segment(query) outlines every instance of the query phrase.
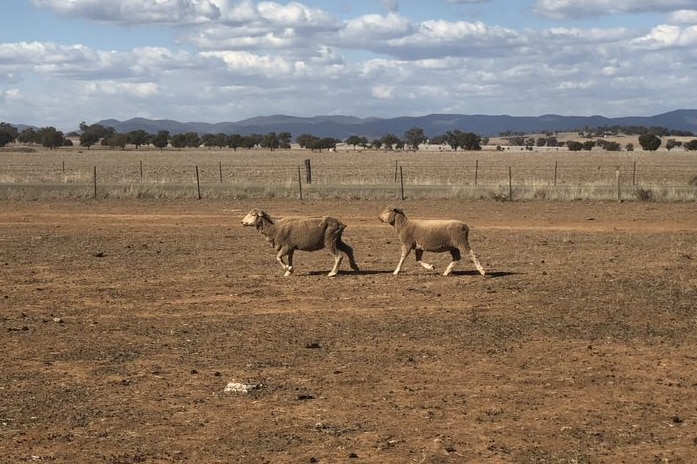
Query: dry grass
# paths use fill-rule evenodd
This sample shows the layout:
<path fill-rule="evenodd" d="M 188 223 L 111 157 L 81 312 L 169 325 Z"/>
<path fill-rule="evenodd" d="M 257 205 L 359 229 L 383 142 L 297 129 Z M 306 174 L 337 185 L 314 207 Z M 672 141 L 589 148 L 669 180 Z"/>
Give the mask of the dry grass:
<path fill-rule="evenodd" d="M 452 198 L 464 199 L 527 200 L 543 199 L 566 200 L 590 199 L 597 200 L 617 199 L 618 173 L 621 199 L 647 201 L 695 201 L 697 194 L 693 179 L 697 178 L 697 155 L 682 151 L 653 153 L 631 152 L 502 151 L 461 152 L 426 150 L 412 152 L 368 151 L 341 149 L 336 153 L 315 153 L 300 149 L 284 151 L 199 149 L 175 150 L 121 150 L 66 148 L 51 151 L 35 147 L 16 147 L 0 151 L 0 199 L 89 198 L 93 196 L 96 170 L 97 198 L 191 198 L 200 195 L 207 198 L 298 198 L 301 185 L 304 198 L 392 199 L 403 195 L 413 199 Z M 312 160 L 312 184 L 306 184 L 305 159 Z"/>

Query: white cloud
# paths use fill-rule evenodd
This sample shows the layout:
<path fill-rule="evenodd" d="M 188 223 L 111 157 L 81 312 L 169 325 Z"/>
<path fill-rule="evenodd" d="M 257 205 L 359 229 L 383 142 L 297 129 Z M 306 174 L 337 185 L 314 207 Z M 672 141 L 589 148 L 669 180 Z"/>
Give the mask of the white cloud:
<path fill-rule="evenodd" d="M 554 113 L 637 114 L 697 105 L 684 90 L 697 86 L 697 34 L 696 9 L 684 9 L 686 1 L 537 0 L 538 13 L 560 18 L 660 10 L 667 14 L 654 16 L 653 28 L 637 31 L 637 27 L 620 20 L 610 27 L 568 27 L 568 22 L 546 28 L 504 27 L 495 23 L 462 21 L 448 17 L 409 17 L 399 11 L 399 1 L 378 3 L 356 15 L 339 20 L 320 6 L 320 1 L 294 2 L 211 0 L 160 0 L 107 2 L 94 0 L 33 0 L 35 4 L 62 14 L 94 21 L 157 23 L 158 29 L 172 31 L 179 41 L 170 44 L 111 51 L 92 45 L 88 36 L 83 44 L 31 41 L 0 44 L 0 120 L 74 126 L 79 120 L 94 121 L 110 117 L 125 118 L 136 116 L 214 122 L 275 113 L 310 115 L 342 112 L 359 116 L 390 116 L 448 112 L 528 114 Z M 104 27 L 112 34 L 135 33 L 145 28 Z"/>
<path fill-rule="evenodd" d="M 680 47 L 692 47 L 697 46 L 697 26 L 692 26 L 684 28 L 674 25 L 660 25 L 652 29 L 650 33 L 642 37 L 637 38 L 631 41 L 632 46 L 643 49 L 651 49 L 655 50 Z"/>
<path fill-rule="evenodd" d="M 674 24 L 697 24 L 697 9 L 693 9 L 689 10 L 681 10 L 675 11 L 669 14 L 669 21 Z"/>
<path fill-rule="evenodd" d="M 92 0 L 31 0 L 36 6 L 50 9 L 63 16 L 80 17 L 98 21 L 123 23 L 128 24 L 158 23 L 181 24 L 192 24 L 216 20 L 221 16 L 221 10 L 213 0 L 157 0 L 153 1 L 131 0 L 112 1 Z"/>
<path fill-rule="evenodd" d="M 533 6 L 532 11 L 544 17 L 555 19 L 575 19 L 627 13 L 641 13 L 654 12 L 665 13 L 682 8 L 689 8 L 694 6 L 694 0 L 663 0 L 659 1 L 651 0 L 537 0 Z"/>

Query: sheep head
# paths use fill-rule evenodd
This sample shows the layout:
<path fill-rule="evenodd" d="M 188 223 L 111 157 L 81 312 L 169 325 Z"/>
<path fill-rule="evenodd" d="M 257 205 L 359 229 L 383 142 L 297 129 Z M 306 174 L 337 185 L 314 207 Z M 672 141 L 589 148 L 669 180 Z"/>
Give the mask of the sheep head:
<path fill-rule="evenodd" d="M 390 205 L 385 208 L 385 209 L 378 217 L 381 222 L 385 222 L 391 225 L 395 225 L 395 218 L 397 214 L 404 216 L 404 213 L 402 209 L 394 207 Z"/>
<path fill-rule="evenodd" d="M 263 221 L 267 221 L 273 223 L 269 215 L 264 211 L 257 208 L 253 208 L 242 220 L 242 224 L 245 226 L 254 226 L 259 227 Z"/>

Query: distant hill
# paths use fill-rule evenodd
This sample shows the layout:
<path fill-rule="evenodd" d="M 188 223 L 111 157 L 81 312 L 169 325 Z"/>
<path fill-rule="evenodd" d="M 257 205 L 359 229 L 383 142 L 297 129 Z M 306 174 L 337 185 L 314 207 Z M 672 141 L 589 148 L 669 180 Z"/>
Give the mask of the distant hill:
<path fill-rule="evenodd" d="M 352 135 L 364 136 L 370 139 L 378 138 L 390 133 L 400 136 L 413 127 L 421 127 L 429 138 L 456 129 L 485 136 L 496 136 L 505 131 L 532 133 L 546 131 L 568 131 L 588 127 L 615 126 L 658 126 L 673 130 L 697 132 L 697 110 L 684 109 L 647 117 L 627 117 L 609 118 L 601 116 L 572 116 L 550 115 L 523 117 L 496 115 L 435 114 L 413 117 L 379 118 L 360 118 L 349 116 L 329 116 L 299 117 L 283 115 L 263 116 L 232 122 L 207 123 L 135 118 L 124 121 L 109 119 L 96 122 L 101 125 L 109 126 L 122 133 L 142 129 L 149 133 L 156 133 L 162 129 L 174 134 L 194 131 L 200 135 L 221 133 L 242 135 L 290 132 L 294 137 L 304 133 L 320 137 L 334 137 L 342 140 Z"/>

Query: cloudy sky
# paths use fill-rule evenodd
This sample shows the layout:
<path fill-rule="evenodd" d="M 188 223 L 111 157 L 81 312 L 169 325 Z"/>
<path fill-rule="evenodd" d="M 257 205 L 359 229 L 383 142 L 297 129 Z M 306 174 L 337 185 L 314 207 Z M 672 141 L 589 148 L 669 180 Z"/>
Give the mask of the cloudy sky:
<path fill-rule="evenodd" d="M 538 115 L 546 114 L 623 116 L 651 115 L 682 108 L 697 109 L 697 0 L 304 0 L 294 1 L 200 0 L 17 0 L 4 10 L 0 38 L 0 121 L 75 130 L 82 120 L 89 124 L 108 118 L 124 120 L 133 117 L 209 122 L 236 121 L 250 117 L 277 114 L 308 116 L 333 114 L 386 117 L 435 113 Z"/>

